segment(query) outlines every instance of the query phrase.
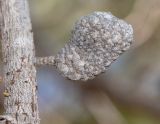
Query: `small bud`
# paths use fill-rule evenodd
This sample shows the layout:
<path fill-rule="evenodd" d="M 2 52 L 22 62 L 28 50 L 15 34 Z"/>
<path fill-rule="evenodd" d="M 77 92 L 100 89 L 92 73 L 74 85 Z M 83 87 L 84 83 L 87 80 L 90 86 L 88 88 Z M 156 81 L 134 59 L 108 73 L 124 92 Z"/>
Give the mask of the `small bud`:
<path fill-rule="evenodd" d="M 133 41 L 133 30 L 131 25 L 126 23 L 126 22 L 114 16 L 110 13 L 104 12 L 95 12 L 87 16 L 82 17 L 79 21 L 77 21 L 73 29 L 71 38 L 69 43 L 65 45 L 65 46 L 55 57 L 55 64 L 59 71 L 66 77 L 72 80 L 86 80 L 91 79 L 103 72 L 107 70 L 107 69 L 119 56 L 121 54 L 130 48 L 130 46 Z"/>

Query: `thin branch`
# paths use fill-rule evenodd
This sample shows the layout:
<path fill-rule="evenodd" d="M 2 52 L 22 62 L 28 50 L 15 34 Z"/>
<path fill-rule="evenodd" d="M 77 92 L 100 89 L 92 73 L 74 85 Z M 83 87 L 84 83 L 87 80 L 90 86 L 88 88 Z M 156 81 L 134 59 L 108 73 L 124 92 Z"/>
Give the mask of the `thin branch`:
<path fill-rule="evenodd" d="M 55 63 L 55 56 L 50 56 L 48 57 L 37 57 L 35 61 L 35 64 L 38 65 L 53 65 L 54 67 Z"/>

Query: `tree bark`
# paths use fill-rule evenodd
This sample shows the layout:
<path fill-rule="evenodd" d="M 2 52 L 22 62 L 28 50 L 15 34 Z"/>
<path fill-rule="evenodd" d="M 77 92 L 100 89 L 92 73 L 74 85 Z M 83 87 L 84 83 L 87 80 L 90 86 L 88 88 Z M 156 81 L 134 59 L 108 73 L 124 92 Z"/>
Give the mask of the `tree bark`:
<path fill-rule="evenodd" d="M 7 123 L 14 124 L 38 124 L 40 123 L 39 118 L 39 114 L 37 100 L 37 96 L 36 94 L 37 90 L 36 75 L 36 71 L 34 63 L 35 55 L 35 50 L 33 40 L 32 26 L 31 25 L 28 5 L 28 1 L 26 0 L 0 0 L 0 4 L 2 20 L 1 21 L 2 23 L 0 28 L 1 30 L 2 39 L 1 41 L 2 45 L 3 63 L 3 81 L 5 84 L 5 89 L 4 94 L 5 98 L 4 105 L 5 111 L 5 115 L 0 117 L 0 124 L 9 124 Z"/>

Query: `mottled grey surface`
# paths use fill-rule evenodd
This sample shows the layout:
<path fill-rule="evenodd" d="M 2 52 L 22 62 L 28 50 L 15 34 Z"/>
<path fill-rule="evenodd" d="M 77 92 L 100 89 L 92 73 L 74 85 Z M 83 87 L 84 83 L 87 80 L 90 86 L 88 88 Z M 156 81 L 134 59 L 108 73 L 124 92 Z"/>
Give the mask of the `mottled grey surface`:
<path fill-rule="evenodd" d="M 94 78 L 97 75 L 103 72 L 105 72 L 112 62 L 118 58 L 120 54 L 129 49 L 131 44 L 133 41 L 133 31 L 132 26 L 128 24 L 124 21 L 119 19 L 108 12 L 95 12 L 87 16 L 82 17 L 79 21 L 77 21 L 73 29 L 71 38 L 69 43 L 65 45 L 65 46 L 55 57 L 55 64 L 59 71 L 66 77 L 72 80 L 86 80 Z"/>
<path fill-rule="evenodd" d="M 3 69 L 3 83 L 5 84 L 5 88 L 3 93 L 4 97 L 4 115 L 0 117 L 0 124 L 40 124 L 38 105 L 37 96 L 37 88 L 36 73 L 36 69 L 34 64 L 35 54 L 32 29 L 28 5 L 28 0 L 0 0 L 0 11 L 1 17 L 0 19 L 2 23 L 0 24 L 1 40 L 2 47 Z"/>

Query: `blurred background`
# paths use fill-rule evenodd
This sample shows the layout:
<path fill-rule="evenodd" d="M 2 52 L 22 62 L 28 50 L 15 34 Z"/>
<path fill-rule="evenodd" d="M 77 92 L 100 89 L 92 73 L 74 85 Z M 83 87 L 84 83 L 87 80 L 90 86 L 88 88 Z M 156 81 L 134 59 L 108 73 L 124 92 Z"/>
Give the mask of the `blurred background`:
<path fill-rule="evenodd" d="M 72 27 L 75 21 L 79 19 L 80 17 L 88 14 L 94 11 L 109 11 L 116 16 L 125 20 L 133 26 L 135 41 L 131 49 L 120 57 L 108 70 L 106 73 L 86 82 L 78 82 L 70 81 L 64 78 L 56 71 L 54 67 L 37 67 L 37 77 L 39 88 L 39 105 L 41 120 L 41 124 L 160 124 L 160 0 L 29 0 L 31 17 L 32 21 L 37 56 L 46 56 L 55 55 L 64 45 L 69 39 Z M 3 113 L 3 83 L 0 83 L 0 113 Z"/>

